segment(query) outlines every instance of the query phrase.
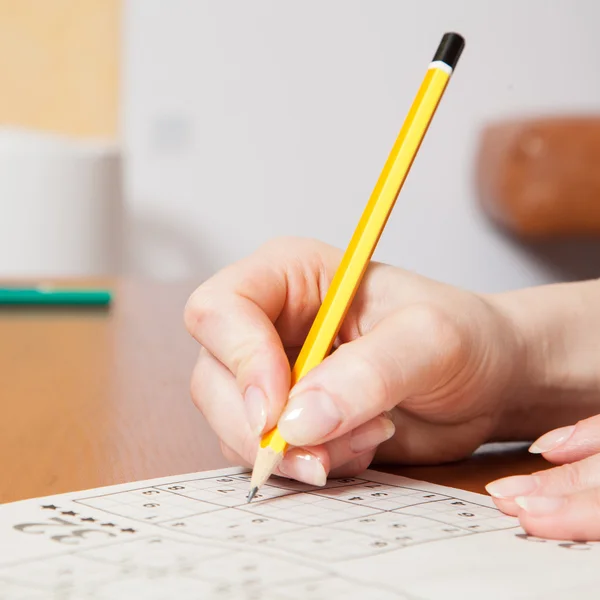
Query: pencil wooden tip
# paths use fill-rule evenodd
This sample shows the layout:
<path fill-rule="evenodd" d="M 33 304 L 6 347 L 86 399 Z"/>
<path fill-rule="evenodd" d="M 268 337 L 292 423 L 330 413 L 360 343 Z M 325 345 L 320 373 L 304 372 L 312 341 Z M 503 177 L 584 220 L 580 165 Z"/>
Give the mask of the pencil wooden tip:
<path fill-rule="evenodd" d="M 271 448 L 267 446 L 258 450 L 250 483 L 251 489 L 249 496 L 250 499 L 254 497 L 258 491 L 273 473 L 280 463 L 283 458 L 283 453 L 277 453 Z M 252 493 L 255 489 L 256 491 Z"/>

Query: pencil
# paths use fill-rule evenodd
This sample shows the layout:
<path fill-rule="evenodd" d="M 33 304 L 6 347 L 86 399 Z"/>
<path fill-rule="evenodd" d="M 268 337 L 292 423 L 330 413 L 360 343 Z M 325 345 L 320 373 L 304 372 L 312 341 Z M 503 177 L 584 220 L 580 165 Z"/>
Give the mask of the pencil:
<path fill-rule="evenodd" d="M 292 370 L 291 379 L 292 387 L 313 368 L 323 361 L 329 353 L 370 261 L 394 205 L 465 45 L 463 37 L 456 32 L 444 33 L 415 98 L 342 259 Z M 261 487 L 273 473 L 285 455 L 288 446 L 276 426 L 262 437 L 253 470 L 247 502 L 251 501 Z"/>

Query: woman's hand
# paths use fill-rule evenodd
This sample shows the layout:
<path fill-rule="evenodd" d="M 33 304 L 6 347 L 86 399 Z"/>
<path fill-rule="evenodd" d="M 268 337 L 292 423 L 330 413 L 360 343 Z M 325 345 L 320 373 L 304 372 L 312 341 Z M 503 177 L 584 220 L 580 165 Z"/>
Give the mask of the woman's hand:
<path fill-rule="evenodd" d="M 528 533 L 537 537 L 583 541 L 600 540 L 600 416 L 592 416 L 600 414 L 600 279 L 582 282 L 542 286 L 503 294 L 494 299 L 511 321 L 521 340 L 523 366 L 516 392 L 517 402 L 513 401 L 504 422 L 509 423 L 505 438 L 527 440 L 540 436 L 529 449 L 559 466 L 527 476 L 508 477 L 488 484 L 487 489 L 500 509 L 519 518 L 521 525 Z"/>
<path fill-rule="evenodd" d="M 341 258 L 341 251 L 312 240 L 284 239 L 267 244 L 255 254 L 219 272 L 195 291 L 185 308 L 185 325 L 202 347 L 191 383 L 192 398 L 219 437 L 224 454 L 233 462 L 250 466 L 254 461 L 261 434 L 277 424 L 291 447 L 277 473 L 312 484 L 323 485 L 328 475 L 345 476 L 361 473 L 373 461 L 412 464 L 436 463 L 464 458 L 483 443 L 507 434 L 506 414 L 510 413 L 513 386 L 522 363 L 519 339 L 510 320 L 490 300 L 383 264 L 371 264 L 340 332 L 335 351 L 290 390 L 290 364 L 299 352 Z"/>
<path fill-rule="evenodd" d="M 267 244 L 255 254 L 219 272 L 195 291 L 184 310 L 187 328 L 202 346 L 191 384 L 192 398 L 221 440 L 222 451 L 232 462 L 249 466 L 254 462 L 261 434 L 278 424 L 282 435 L 292 445 L 277 473 L 315 485 L 324 485 L 327 476 L 357 475 L 375 461 L 402 464 L 437 463 L 464 458 L 486 441 L 531 440 L 546 432 L 530 449 L 561 466 L 532 475 L 506 478 L 487 485 L 500 510 L 518 516 L 525 530 L 536 537 L 600 540 L 600 416 L 588 418 L 600 412 L 600 281 L 543 286 L 491 296 L 479 296 L 383 264 L 371 264 L 341 329 L 333 352 L 290 390 L 290 367 L 299 352 L 341 258 L 341 251 L 314 240 L 284 239 Z"/>
<path fill-rule="evenodd" d="M 528 533 L 537 537 L 583 541 L 600 540 L 600 415 L 580 421 L 576 425 L 564 427 L 551 431 L 540 438 L 531 446 L 530 452 L 541 454 L 549 461 L 560 466 L 529 475 L 508 477 L 491 483 L 486 487 L 499 509 L 520 519 L 521 525 Z"/>

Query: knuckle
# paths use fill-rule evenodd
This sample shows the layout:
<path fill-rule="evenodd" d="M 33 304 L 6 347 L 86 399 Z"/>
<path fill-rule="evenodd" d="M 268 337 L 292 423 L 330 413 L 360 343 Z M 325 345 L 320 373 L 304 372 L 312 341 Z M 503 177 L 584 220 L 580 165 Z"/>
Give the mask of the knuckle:
<path fill-rule="evenodd" d="M 228 358 L 228 366 L 235 377 L 239 380 L 243 380 L 245 376 L 255 368 L 255 365 L 268 363 L 266 357 L 268 354 L 266 344 L 260 340 L 252 339 L 242 340 L 232 349 Z"/>
<path fill-rule="evenodd" d="M 458 321 L 441 308 L 430 304 L 420 304 L 409 307 L 403 312 L 402 317 L 412 331 L 414 338 L 420 339 L 429 350 L 431 364 L 440 375 L 459 370 L 468 363 L 469 353 L 468 340 Z"/>
<path fill-rule="evenodd" d="M 196 335 L 202 331 L 202 324 L 214 316 L 217 312 L 220 304 L 216 294 L 212 293 L 209 287 L 205 284 L 196 290 L 190 297 L 185 305 L 184 314 L 184 322 L 189 334 Z"/>
<path fill-rule="evenodd" d="M 420 304 L 408 307 L 406 316 L 412 327 L 416 329 L 423 337 L 428 339 L 454 353 L 460 351 L 463 346 L 463 337 L 455 320 L 439 307 L 429 304 Z"/>

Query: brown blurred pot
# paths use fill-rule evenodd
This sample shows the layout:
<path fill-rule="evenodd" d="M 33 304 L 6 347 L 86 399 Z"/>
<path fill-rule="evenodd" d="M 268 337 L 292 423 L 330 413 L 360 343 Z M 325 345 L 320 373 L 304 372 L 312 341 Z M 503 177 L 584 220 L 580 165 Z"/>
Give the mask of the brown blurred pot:
<path fill-rule="evenodd" d="M 476 160 L 476 182 L 478 199 L 483 209 L 493 220 L 519 237 L 531 238 L 582 237 L 600 237 L 600 116 L 594 117 L 568 117 L 513 120 L 490 124 L 482 132 Z"/>

